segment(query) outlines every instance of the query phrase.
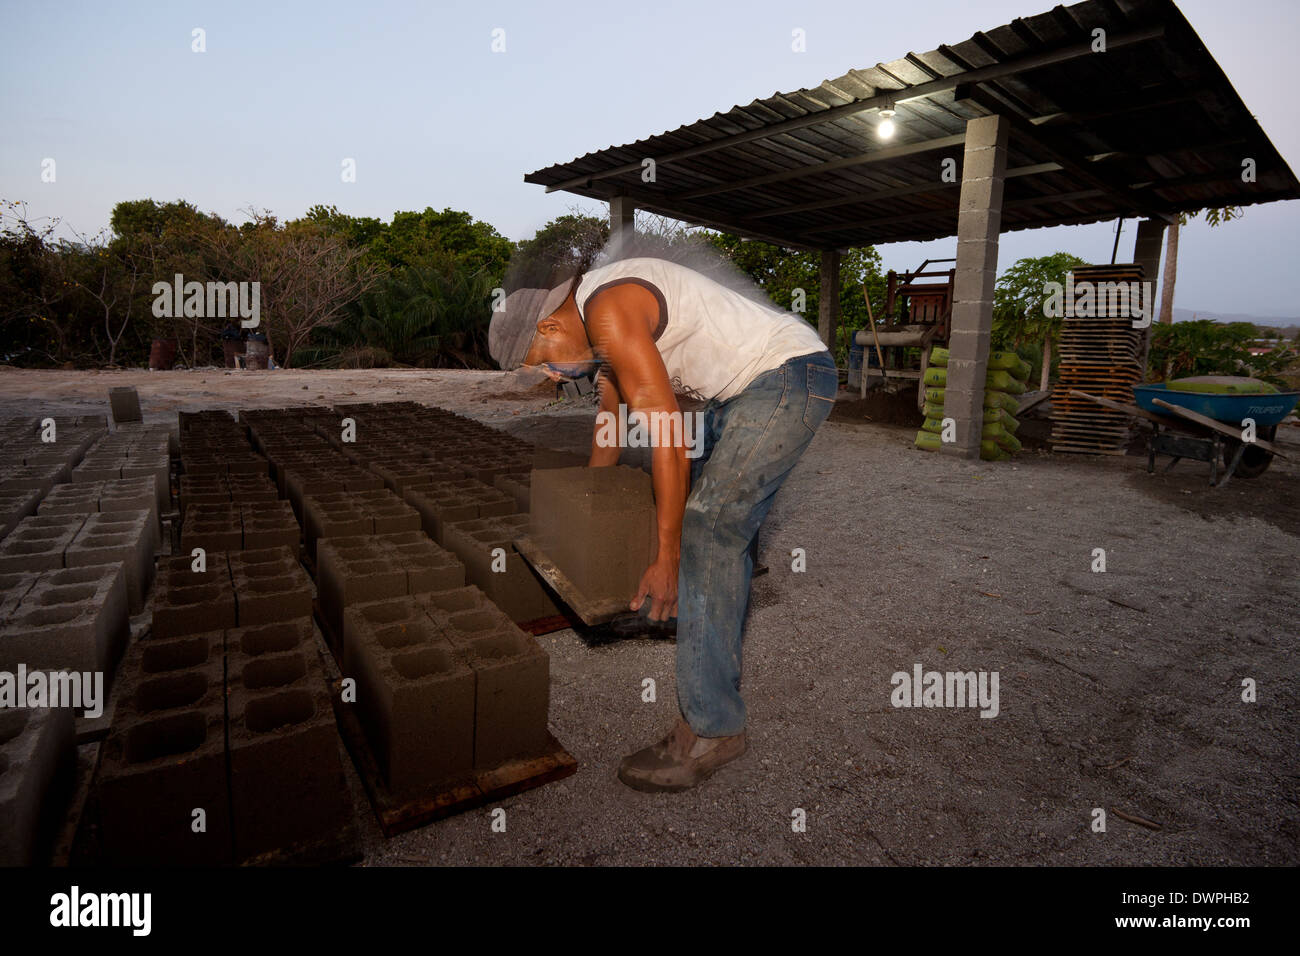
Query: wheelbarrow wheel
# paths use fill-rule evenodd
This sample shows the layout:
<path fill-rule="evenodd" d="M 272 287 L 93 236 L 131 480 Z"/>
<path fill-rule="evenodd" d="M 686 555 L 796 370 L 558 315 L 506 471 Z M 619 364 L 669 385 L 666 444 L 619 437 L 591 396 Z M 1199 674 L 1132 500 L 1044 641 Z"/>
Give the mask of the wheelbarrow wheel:
<path fill-rule="evenodd" d="M 1247 443 L 1243 451 L 1241 459 L 1232 476 L 1249 479 L 1258 477 L 1267 471 L 1273 459 L 1273 454 L 1256 445 Z M 1230 466 L 1238 448 L 1244 443 L 1238 440 L 1229 439 L 1224 441 L 1223 456 L 1225 467 Z M 1270 442 L 1276 436 L 1276 425 L 1259 429 L 1257 437 Z"/>

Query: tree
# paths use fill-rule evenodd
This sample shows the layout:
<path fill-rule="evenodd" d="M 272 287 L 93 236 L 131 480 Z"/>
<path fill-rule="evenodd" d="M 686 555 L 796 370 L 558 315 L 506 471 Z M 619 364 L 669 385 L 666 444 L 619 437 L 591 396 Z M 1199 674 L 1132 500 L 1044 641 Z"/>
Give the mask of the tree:
<path fill-rule="evenodd" d="M 208 234 L 205 241 L 221 280 L 259 282 L 261 298 L 261 331 L 265 333 L 275 355 L 275 343 L 280 343 L 279 365 L 291 367 L 294 353 L 309 341 L 314 331 L 332 326 L 343 317 L 345 306 L 374 282 L 374 271 L 358 265 L 363 251 L 349 246 L 346 241 L 315 222 L 301 220 L 284 227 L 267 210 L 249 210 L 250 221 L 237 228 L 226 228 Z"/>
<path fill-rule="evenodd" d="M 5 343 L 3 359 L 9 361 L 35 355 L 60 364 L 71 358 L 80 338 L 75 316 L 70 307 L 71 289 L 64 274 L 57 244 L 52 237 L 59 220 L 33 224 L 29 219 L 25 203 L 5 199 L 0 215 L 0 323 Z"/>
<path fill-rule="evenodd" d="M 1282 386 L 1285 382 L 1280 376 L 1295 364 L 1296 357 L 1283 345 L 1261 355 L 1252 355 L 1248 348 L 1256 337 L 1256 327 L 1248 322 L 1218 323 L 1212 320 L 1192 320 L 1173 324 L 1156 326 L 1153 330 L 1149 365 L 1167 380 L 1202 375 L 1248 375 Z"/>
<path fill-rule="evenodd" d="M 1022 258 L 1012 265 L 997 281 L 994 300 L 992 342 L 995 348 L 1016 350 L 1025 342 L 1042 342 L 1040 389 L 1047 390 L 1050 380 L 1053 341 L 1060 331 L 1062 316 L 1048 314 L 1045 304 L 1049 294 L 1049 283 L 1056 283 L 1063 286 L 1070 271 L 1087 263 L 1082 259 L 1066 252 L 1058 252 L 1048 256 Z"/>
<path fill-rule="evenodd" d="M 475 220 L 469 213 L 450 209 L 437 212 L 430 207 L 421 212 L 396 212 L 391 223 L 369 240 L 367 254 L 374 264 L 390 269 L 430 262 L 435 256 L 444 253 L 476 270 L 484 267 L 490 275 L 503 276 L 514 245 L 488 223 Z"/>
<path fill-rule="evenodd" d="M 79 243 L 64 243 L 60 256 L 67 282 L 87 297 L 101 316 L 108 349 L 106 364 L 111 367 L 116 365 L 119 345 L 131 322 L 136 306 L 136 290 L 147 282 L 148 274 L 142 274 L 141 260 L 123 246 L 110 244 L 102 232 L 93 239 L 78 235 Z"/>

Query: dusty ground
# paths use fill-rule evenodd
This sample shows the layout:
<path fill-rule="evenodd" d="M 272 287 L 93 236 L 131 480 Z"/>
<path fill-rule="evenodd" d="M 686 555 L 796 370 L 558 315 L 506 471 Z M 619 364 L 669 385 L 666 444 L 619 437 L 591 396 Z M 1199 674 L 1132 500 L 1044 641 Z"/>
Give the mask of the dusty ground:
<path fill-rule="evenodd" d="M 1147 476 L 1144 461 L 1027 454 L 1002 465 L 967 463 L 916 451 L 912 429 L 836 418 L 824 427 L 779 497 L 762 537 L 761 555 L 772 571 L 755 582 L 746 642 L 745 690 L 750 710 L 751 753 L 692 793 L 653 797 L 626 790 L 613 776 L 618 757 L 658 736 L 675 716 L 672 643 L 639 640 L 589 649 L 570 630 L 543 637 L 552 661 L 551 730 L 582 763 L 576 777 L 506 800 L 508 832 L 492 833 L 485 809 L 384 841 L 368 812 L 361 813 L 368 864 L 693 864 L 1295 864 L 1300 861 L 1296 644 L 1300 515 L 1296 465 L 1277 462 L 1263 477 L 1210 491 L 1201 467 L 1184 462 L 1170 475 Z M 407 372 L 145 373 L 0 372 L 0 415 L 102 409 L 109 385 L 136 384 L 150 416 L 169 417 L 179 408 L 397 399 L 441 405 L 557 446 L 583 447 L 591 411 L 548 405 L 540 393 L 500 399 L 502 373 Z M 890 676 L 920 663 L 925 670 L 998 672 L 1001 713 L 990 720 L 969 709 L 894 709 Z M 807 549 L 807 573 L 790 571 L 790 550 Z M 658 703 L 640 700 L 644 677 L 658 681 Z M 1091 831 L 1094 807 L 1108 810 L 1106 833 Z M 1090 572 L 1095 547 L 1106 549 L 1107 573 Z M 1160 824 L 1156 831 L 1124 821 L 1112 809 Z M 807 811 L 807 832 L 791 832 L 795 808 Z M 1244 679 L 1257 682 L 1258 702 L 1241 701 Z M 1283 440 L 1300 447 L 1294 427 Z"/>

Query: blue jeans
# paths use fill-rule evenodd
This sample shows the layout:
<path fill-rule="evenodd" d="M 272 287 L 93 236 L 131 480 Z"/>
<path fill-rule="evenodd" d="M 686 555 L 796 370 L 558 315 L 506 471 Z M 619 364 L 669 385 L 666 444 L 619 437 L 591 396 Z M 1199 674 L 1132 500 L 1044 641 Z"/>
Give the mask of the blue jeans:
<path fill-rule="evenodd" d="M 741 393 L 723 402 L 710 402 L 704 409 L 703 452 L 692 463 L 692 487 L 686 504 L 682 530 L 677 627 L 677 687 L 680 710 L 696 734 L 703 737 L 729 736 L 743 731 L 747 713 L 740 693 L 742 632 L 748 606 L 753 562 L 750 549 L 781 485 L 832 408 L 837 389 L 837 370 L 829 353 L 824 351 L 797 357 L 757 377 Z"/>

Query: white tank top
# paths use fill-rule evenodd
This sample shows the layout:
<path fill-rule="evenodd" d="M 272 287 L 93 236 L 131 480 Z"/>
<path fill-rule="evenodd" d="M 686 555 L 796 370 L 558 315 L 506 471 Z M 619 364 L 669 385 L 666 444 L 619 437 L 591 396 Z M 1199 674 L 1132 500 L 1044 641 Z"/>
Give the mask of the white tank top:
<path fill-rule="evenodd" d="M 585 324 L 585 305 L 594 294 L 609 286 L 631 281 L 651 291 L 659 301 L 660 315 L 654 338 L 675 391 L 696 397 L 724 401 L 739 393 L 758 376 L 797 356 L 826 350 L 817 332 L 805 320 L 772 304 L 761 304 L 690 268 L 663 259 L 645 257 L 625 259 L 590 271 L 582 277 L 575 294 L 576 304 Z"/>

